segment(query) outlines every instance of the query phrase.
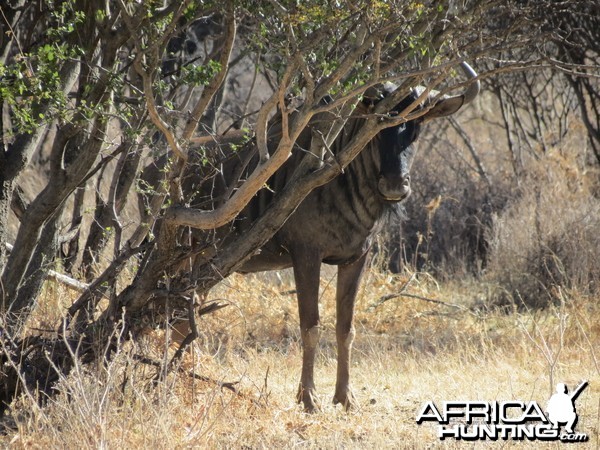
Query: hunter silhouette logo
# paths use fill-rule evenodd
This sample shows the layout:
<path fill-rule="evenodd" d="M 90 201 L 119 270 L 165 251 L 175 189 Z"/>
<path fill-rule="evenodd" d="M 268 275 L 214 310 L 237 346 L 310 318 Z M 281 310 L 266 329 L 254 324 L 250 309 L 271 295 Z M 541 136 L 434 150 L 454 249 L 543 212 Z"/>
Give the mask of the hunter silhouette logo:
<path fill-rule="evenodd" d="M 418 414 L 416 421 L 418 425 L 424 422 L 436 422 L 438 437 L 442 440 L 449 438 L 468 441 L 481 440 L 542 440 L 546 441 L 559 440 L 563 442 L 584 442 L 588 440 L 587 434 L 573 431 L 578 420 L 575 401 L 589 383 L 583 380 L 570 394 L 565 383 L 556 384 L 556 392 L 549 400 L 545 412 L 536 401 L 527 402 L 517 401 L 490 402 L 478 401 L 445 401 L 439 409 L 433 401 L 426 402 Z M 565 429 L 560 431 L 563 424 Z"/>
<path fill-rule="evenodd" d="M 588 382 L 584 381 L 578 386 L 572 394 L 568 394 L 568 387 L 563 383 L 558 383 L 556 387 L 556 393 L 552 395 L 547 405 L 548 418 L 553 425 L 554 430 L 559 428 L 559 423 L 566 423 L 565 431 L 570 434 L 574 434 L 573 429 L 578 419 L 575 404 L 575 400 L 588 384 Z"/>

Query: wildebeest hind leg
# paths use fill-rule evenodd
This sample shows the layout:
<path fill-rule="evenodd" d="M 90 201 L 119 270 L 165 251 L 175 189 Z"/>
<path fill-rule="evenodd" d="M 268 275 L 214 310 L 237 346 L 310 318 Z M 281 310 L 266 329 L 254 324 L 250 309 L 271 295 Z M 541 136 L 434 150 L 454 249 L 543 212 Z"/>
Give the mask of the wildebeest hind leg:
<path fill-rule="evenodd" d="M 351 359 L 351 351 L 355 333 L 353 322 L 355 300 L 368 257 L 368 252 L 352 263 L 347 265 L 340 265 L 338 268 L 338 274 L 336 298 L 336 309 L 337 313 L 336 330 L 338 357 L 337 376 L 335 394 L 333 400 L 334 404 L 341 403 L 347 411 L 353 406 L 354 400 L 349 387 L 349 374 Z"/>
<path fill-rule="evenodd" d="M 314 362 L 320 334 L 318 300 L 321 258 L 319 252 L 303 247 L 292 253 L 293 266 L 297 292 L 303 352 L 301 379 L 297 396 L 298 402 L 303 402 L 306 412 L 313 412 L 318 409 L 314 379 Z"/>

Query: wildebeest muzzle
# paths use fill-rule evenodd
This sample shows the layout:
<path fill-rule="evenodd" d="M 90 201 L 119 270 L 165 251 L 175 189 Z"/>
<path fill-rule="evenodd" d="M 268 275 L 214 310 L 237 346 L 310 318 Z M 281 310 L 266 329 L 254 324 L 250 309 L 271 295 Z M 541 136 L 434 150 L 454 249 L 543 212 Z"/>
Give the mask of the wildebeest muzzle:
<path fill-rule="evenodd" d="M 378 183 L 378 191 L 384 200 L 392 202 L 398 202 L 403 200 L 409 196 L 411 192 L 410 183 L 410 176 L 408 175 L 403 176 L 399 175 L 385 175 L 381 174 L 379 178 Z"/>

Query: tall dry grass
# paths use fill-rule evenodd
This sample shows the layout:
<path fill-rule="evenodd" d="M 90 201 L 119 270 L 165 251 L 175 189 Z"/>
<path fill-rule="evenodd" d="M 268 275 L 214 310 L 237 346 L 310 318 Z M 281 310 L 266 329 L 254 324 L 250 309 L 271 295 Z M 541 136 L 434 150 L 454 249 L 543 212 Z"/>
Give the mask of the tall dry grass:
<path fill-rule="evenodd" d="M 413 195 L 407 204 L 408 218 L 405 222 L 403 242 L 406 264 L 410 269 L 430 272 L 440 279 L 462 278 L 472 276 L 483 279 L 495 287 L 495 292 L 486 298 L 492 306 L 515 305 L 537 308 L 560 302 L 560 290 L 576 290 L 582 294 L 596 296 L 600 291 L 600 267 L 598 263 L 600 252 L 600 168 L 590 162 L 585 126 L 574 117 L 563 137 L 548 135 L 547 140 L 556 144 L 545 148 L 521 148 L 516 162 L 506 147 L 503 129 L 482 125 L 482 121 L 493 120 L 493 113 L 464 119 L 460 123 L 472 138 L 471 145 L 478 150 L 480 162 L 485 169 L 489 184 L 480 176 L 473 159 L 453 131 L 444 123 L 428 135 L 414 168 Z"/>
<path fill-rule="evenodd" d="M 506 210 L 496 216 L 490 238 L 492 248 L 489 268 L 499 288 L 496 300 L 501 303 L 514 303 L 537 307 L 560 301 L 561 289 L 575 289 L 584 294 L 594 295 L 600 292 L 600 197 L 598 193 L 598 172 L 585 166 L 577 159 L 575 151 L 554 150 L 530 165 L 527 175 L 523 179 L 519 197 L 512 201 Z"/>
<path fill-rule="evenodd" d="M 464 400 L 537 400 L 544 406 L 557 381 L 573 386 L 584 378 L 591 382 L 577 402 L 580 419 L 577 429 L 590 435 L 590 441 L 579 448 L 596 448 L 600 438 L 600 326 L 597 320 L 600 308 L 597 299 L 563 289 L 561 302 L 545 310 L 504 312 L 478 309 L 474 306 L 489 294 L 489 286 L 472 282 L 440 284 L 426 272 L 393 276 L 371 271 L 361 292 L 356 318 L 357 334 L 352 371 L 354 391 L 360 407 L 348 414 L 330 404 L 335 383 L 334 276 L 328 270 L 321 279 L 321 307 L 323 331 L 316 374 L 323 411 L 314 415 L 305 414 L 293 400 L 299 376 L 301 354 L 296 306 L 288 273 L 275 280 L 259 276 L 233 276 L 213 292 L 213 296 L 229 301 L 231 306 L 201 319 L 202 336 L 182 364 L 181 370 L 155 386 L 152 381 L 157 369 L 134 358 L 145 349 L 159 362 L 164 356 L 165 334 L 158 330 L 137 344 L 124 346 L 111 362 L 93 367 L 78 366 L 58 383 L 57 394 L 42 407 L 25 394 L 12 407 L 10 416 L 3 421 L 4 431 L 0 444 L 10 448 L 340 448 L 465 448 L 460 441 L 439 441 L 432 426 L 415 424 L 416 413 L 425 401 Z M 50 284 L 42 303 L 68 297 L 64 289 Z M 475 447 L 531 447 L 527 443 L 509 442 L 481 443 Z M 385 300 L 388 294 L 401 291 L 412 296 Z M 236 392 L 220 387 L 222 381 L 235 382 Z M 186 375 L 190 370 L 206 378 L 202 381 Z M 535 448 L 555 448 L 555 444 L 536 444 Z"/>

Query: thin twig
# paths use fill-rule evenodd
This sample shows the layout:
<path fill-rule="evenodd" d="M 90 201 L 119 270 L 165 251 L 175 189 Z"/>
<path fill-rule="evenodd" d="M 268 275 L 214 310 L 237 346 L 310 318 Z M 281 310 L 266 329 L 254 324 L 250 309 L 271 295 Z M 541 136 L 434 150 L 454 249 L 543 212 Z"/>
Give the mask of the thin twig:
<path fill-rule="evenodd" d="M 382 297 L 378 300 L 382 303 L 395 298 L 402 297 L 412 298 L 432 303 L 463 310 L 469 310 L 465 307 L 457 304 L 446 302 L 439 300 L 433 299 L 418 295 L 414 294 L 404 293 L 398 293 L 396 294 L 390 294 Z"/>
<path fill-rule="evenodd" d="M 416 276 L 416 273 L 412 273 L 408 280 L 403 284 L 398 292 L 398 293 L 385 296 L 379 298 L 378 301 L 373 304 L 369 307 L 370 312 L 371 311 L 378 307 L 382 304 L 391 299 L 399 297 L 408 287 L 412 281 L 413 281 Z"/>
<path fill-rule="evenodd" d="M 404 284 L 399 292 L 385 295 L 381 297 L 373 304 L 369 308 L 371 311 L 380 306 L 387 301 L 401 297 L 405 297 L 420 300 L 427 302 L 441 305 L 457 309 L 468 312 L 471 314 L 475 314 L 465 306 L 430 298 L 415 294 L 405 293 L 404 291 L 415 277 L 414 273 L 409 280 Z"/>

